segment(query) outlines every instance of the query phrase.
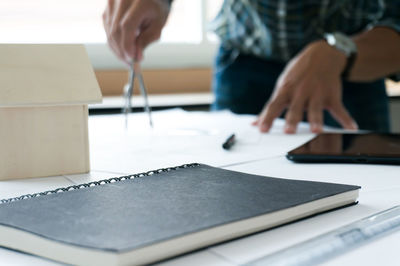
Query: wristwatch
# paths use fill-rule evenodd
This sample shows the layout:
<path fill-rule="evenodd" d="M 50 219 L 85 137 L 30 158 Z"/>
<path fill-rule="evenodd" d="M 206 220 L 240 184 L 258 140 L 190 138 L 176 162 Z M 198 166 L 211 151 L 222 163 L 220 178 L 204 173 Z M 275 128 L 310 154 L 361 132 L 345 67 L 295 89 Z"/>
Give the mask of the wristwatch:
<path fill-rule="evenodd" d="M 344 34 L 339 32 L 334 32 L 336 33 L 325 33 L 324 37 L 328 44 L 340 51 L 344 53 L 347 57 L 347 62 L 345 67 L 342 73 L 342 77 L 345 79 L 347 78 L 354 63 L 357 55 L 357 47 L 354 41 L 349 37 Z"/>

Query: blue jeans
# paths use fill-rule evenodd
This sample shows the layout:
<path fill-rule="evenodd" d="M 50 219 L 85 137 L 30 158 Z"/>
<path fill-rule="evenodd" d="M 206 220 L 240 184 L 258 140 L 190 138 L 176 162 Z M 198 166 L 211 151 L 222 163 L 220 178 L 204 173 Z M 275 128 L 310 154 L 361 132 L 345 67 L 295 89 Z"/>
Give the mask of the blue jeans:
<path fill-rule="evenodd" d="M 216 98 L 212 108 L 214 110 L 228 109 L 235 113 L 242 114 L 259 114 L 272 93 L 277 79 L 285 67 L 285 64 L 266 60 L 252 56 L 241 54 L 237 54 L 233 51 L 220 48 L 219 52 L 216 58 L 214 70 L 213 88 Z M 352 116 L 357 122 L 361 130 L 362 129 L 380 132 L 388 132 L 390 129 L 388 100 L 384 80 L 378 80 L 378 81 L 366 83 L 356 83 L 343 81 L 343 103 Z M 329 113 L 324 111 L 324 121 L 325 125 L 340 127 L 340 125 L 333 119 Z"/>

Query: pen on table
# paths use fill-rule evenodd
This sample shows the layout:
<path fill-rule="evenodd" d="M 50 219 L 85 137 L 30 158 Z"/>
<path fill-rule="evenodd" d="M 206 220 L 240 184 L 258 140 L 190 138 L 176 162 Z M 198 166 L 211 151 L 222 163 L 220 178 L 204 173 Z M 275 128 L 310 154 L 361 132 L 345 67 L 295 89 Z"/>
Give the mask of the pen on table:
<path fill-rule="evenodd" d="M 222 148 L 226 150 L 232 149 L 231 148 L 235 143 L 236 139 L 235 141 L 235 134 L 233 134 L 222 144 Z"/>

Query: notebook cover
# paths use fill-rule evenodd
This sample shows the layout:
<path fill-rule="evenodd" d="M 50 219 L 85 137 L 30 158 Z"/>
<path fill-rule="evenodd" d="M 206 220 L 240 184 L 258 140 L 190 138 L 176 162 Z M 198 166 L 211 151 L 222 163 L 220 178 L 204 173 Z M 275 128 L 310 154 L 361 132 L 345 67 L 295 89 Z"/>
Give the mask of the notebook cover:
<path fill-rule="evenodd" d="M 209 228 L 269 213 L 360 188 L 356 186 L 265 177 L 226 170 L 205 165 L 194 164 L 188 166 L 172 168 L 167 171 L 157 171 L 148 176 L 143 175 L 136 178 L 103 184 L 96 181 L 94 186 L 77 189 L 70 191 L 14 201 L 0 204 L 0 224 L 20 229 L 48 239 L 79 246 L 109 251 L 124 252 Z"/>

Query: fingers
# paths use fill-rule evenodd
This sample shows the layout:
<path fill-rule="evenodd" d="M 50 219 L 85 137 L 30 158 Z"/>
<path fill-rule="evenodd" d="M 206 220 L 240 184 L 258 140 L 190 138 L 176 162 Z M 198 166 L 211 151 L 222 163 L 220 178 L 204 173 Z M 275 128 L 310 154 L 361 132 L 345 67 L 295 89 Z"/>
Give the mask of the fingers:
<path fill-rule="evenodd" d="M 102 15 L 103 20 L 103 24 L 107 33 L 108 30 L 110 25 L 110 22 L 112 18 L 112 13 L 115 7 L 114 6 L 114 0 L 108 0 L 107 3 L 107 5 L 104 12 L 103 13 L 103 17 Z"/>
<path fill-rule="evenodd" d="M 112 49 L 119 58 L 128 63 L 134 58 L 140 61 L 143 57 L 143 50 L 146 46 L 160 37 L 161 31 L 166 21 L 169 11 L 169 4 L 165 1 L 152 1 L 148 0 L 144 1 L 120 0 L 109 0 L 108 5 L 103 15 L 103 23 L 106 31 L 109 44 Z"/>
<path fill-rule="evenodd" d="M 126 62 L 128 62 L 133 58 L 135 39 L 137 35 L 138 29 L 139 21 L 142 17 L 137 16 L 137 2 L 135 1 L 120 0 L 115 12 L 114 12 L 112 24 L 112 28 L 111 32 L 112 36 L 111 42 L 117 47 L 118 53 L 120 58 Z"/>
<path fill-rule="evenodd" d="M 313 133 L 321 133 L 323 130 L 323 105 L 320 99 L 318 99 L 312 98 L 309 103 L 308 107 L 307 116 L 308 121 L 310 124 L 310 128 Z"/>
<path fill-rule="evenodd" d="M 292 134 L 296 133 L 298 123 L 302 120 L 305 108 L 305 99 L 303 98 L 299 98 L 297 99 L 292 101 L 288 110 L 285 117 L 286 122 L 284 130 L 286 134 Z"/>
<path fill-rule="evenodd" d="M 141 28 L 145 28 L 142 25 L 144 18 L 144 13 L 138 11 L 137 7 L 133 4 L 126 13 L 120 22 L 121 32 L 120 48 L 122 52 L 125 59 L 129 61 L 134 58 L 137 59 L 135 56 L 137 47 L 136 46 L 138 36 L 140 32 Z"/>
<path fill-rule="evenodd" d="M 103 24 L 107 35 L 107 37 L 110 31 L 112 16 L 112 14 L 114 11 L 115 6 L 114 3 L 115 0 L 108 0 L 107 3 L 107 5 L 104 12 L 103 13 L 102 17 L 103 21 Z"/>
<path fill-rule="evenodd" d="M 113 48 L 111 42 L 110 44 L 111 28 L 112 15 L 114 8 L 114 0 L 108 0 L 108 3 L 104 12 L 102 16 L 103 24 L 110 47 Z"/>
<path fill-rule="evenodd" d="M 113 0 L 109 0 L 107 7 L 103 15 L 103 21 L 104 27 L 106 32 L 109 45 L 114 52 L 120 59 L 125 61 L 125 57 L 122 50 L 120 46 L 121 34 L 120 21 L 129 3 L 128 1 L 120 0 L 121 1 Z"/>
<path fill-rule="evenodd" d="M 328 110 L 334 118 L 344 129 L 354 130 L 358 130 L 358 125 L 350 115 L 341 102 L 339 102 L 334 104 L 328 108 Z"/>
<path fill-rule="evenodd" d="M 274 119 L 280 116 L 284 109 L 286 108 L 287 104 L 285 98 L 282 97 L 284 96 L 277 96 L 277 97 L 267 104 L 258 118 L 253 124 L 254 125 L 258 126 L 260 131 L 265 133 L 269 131 L 272 126 Z"/>

